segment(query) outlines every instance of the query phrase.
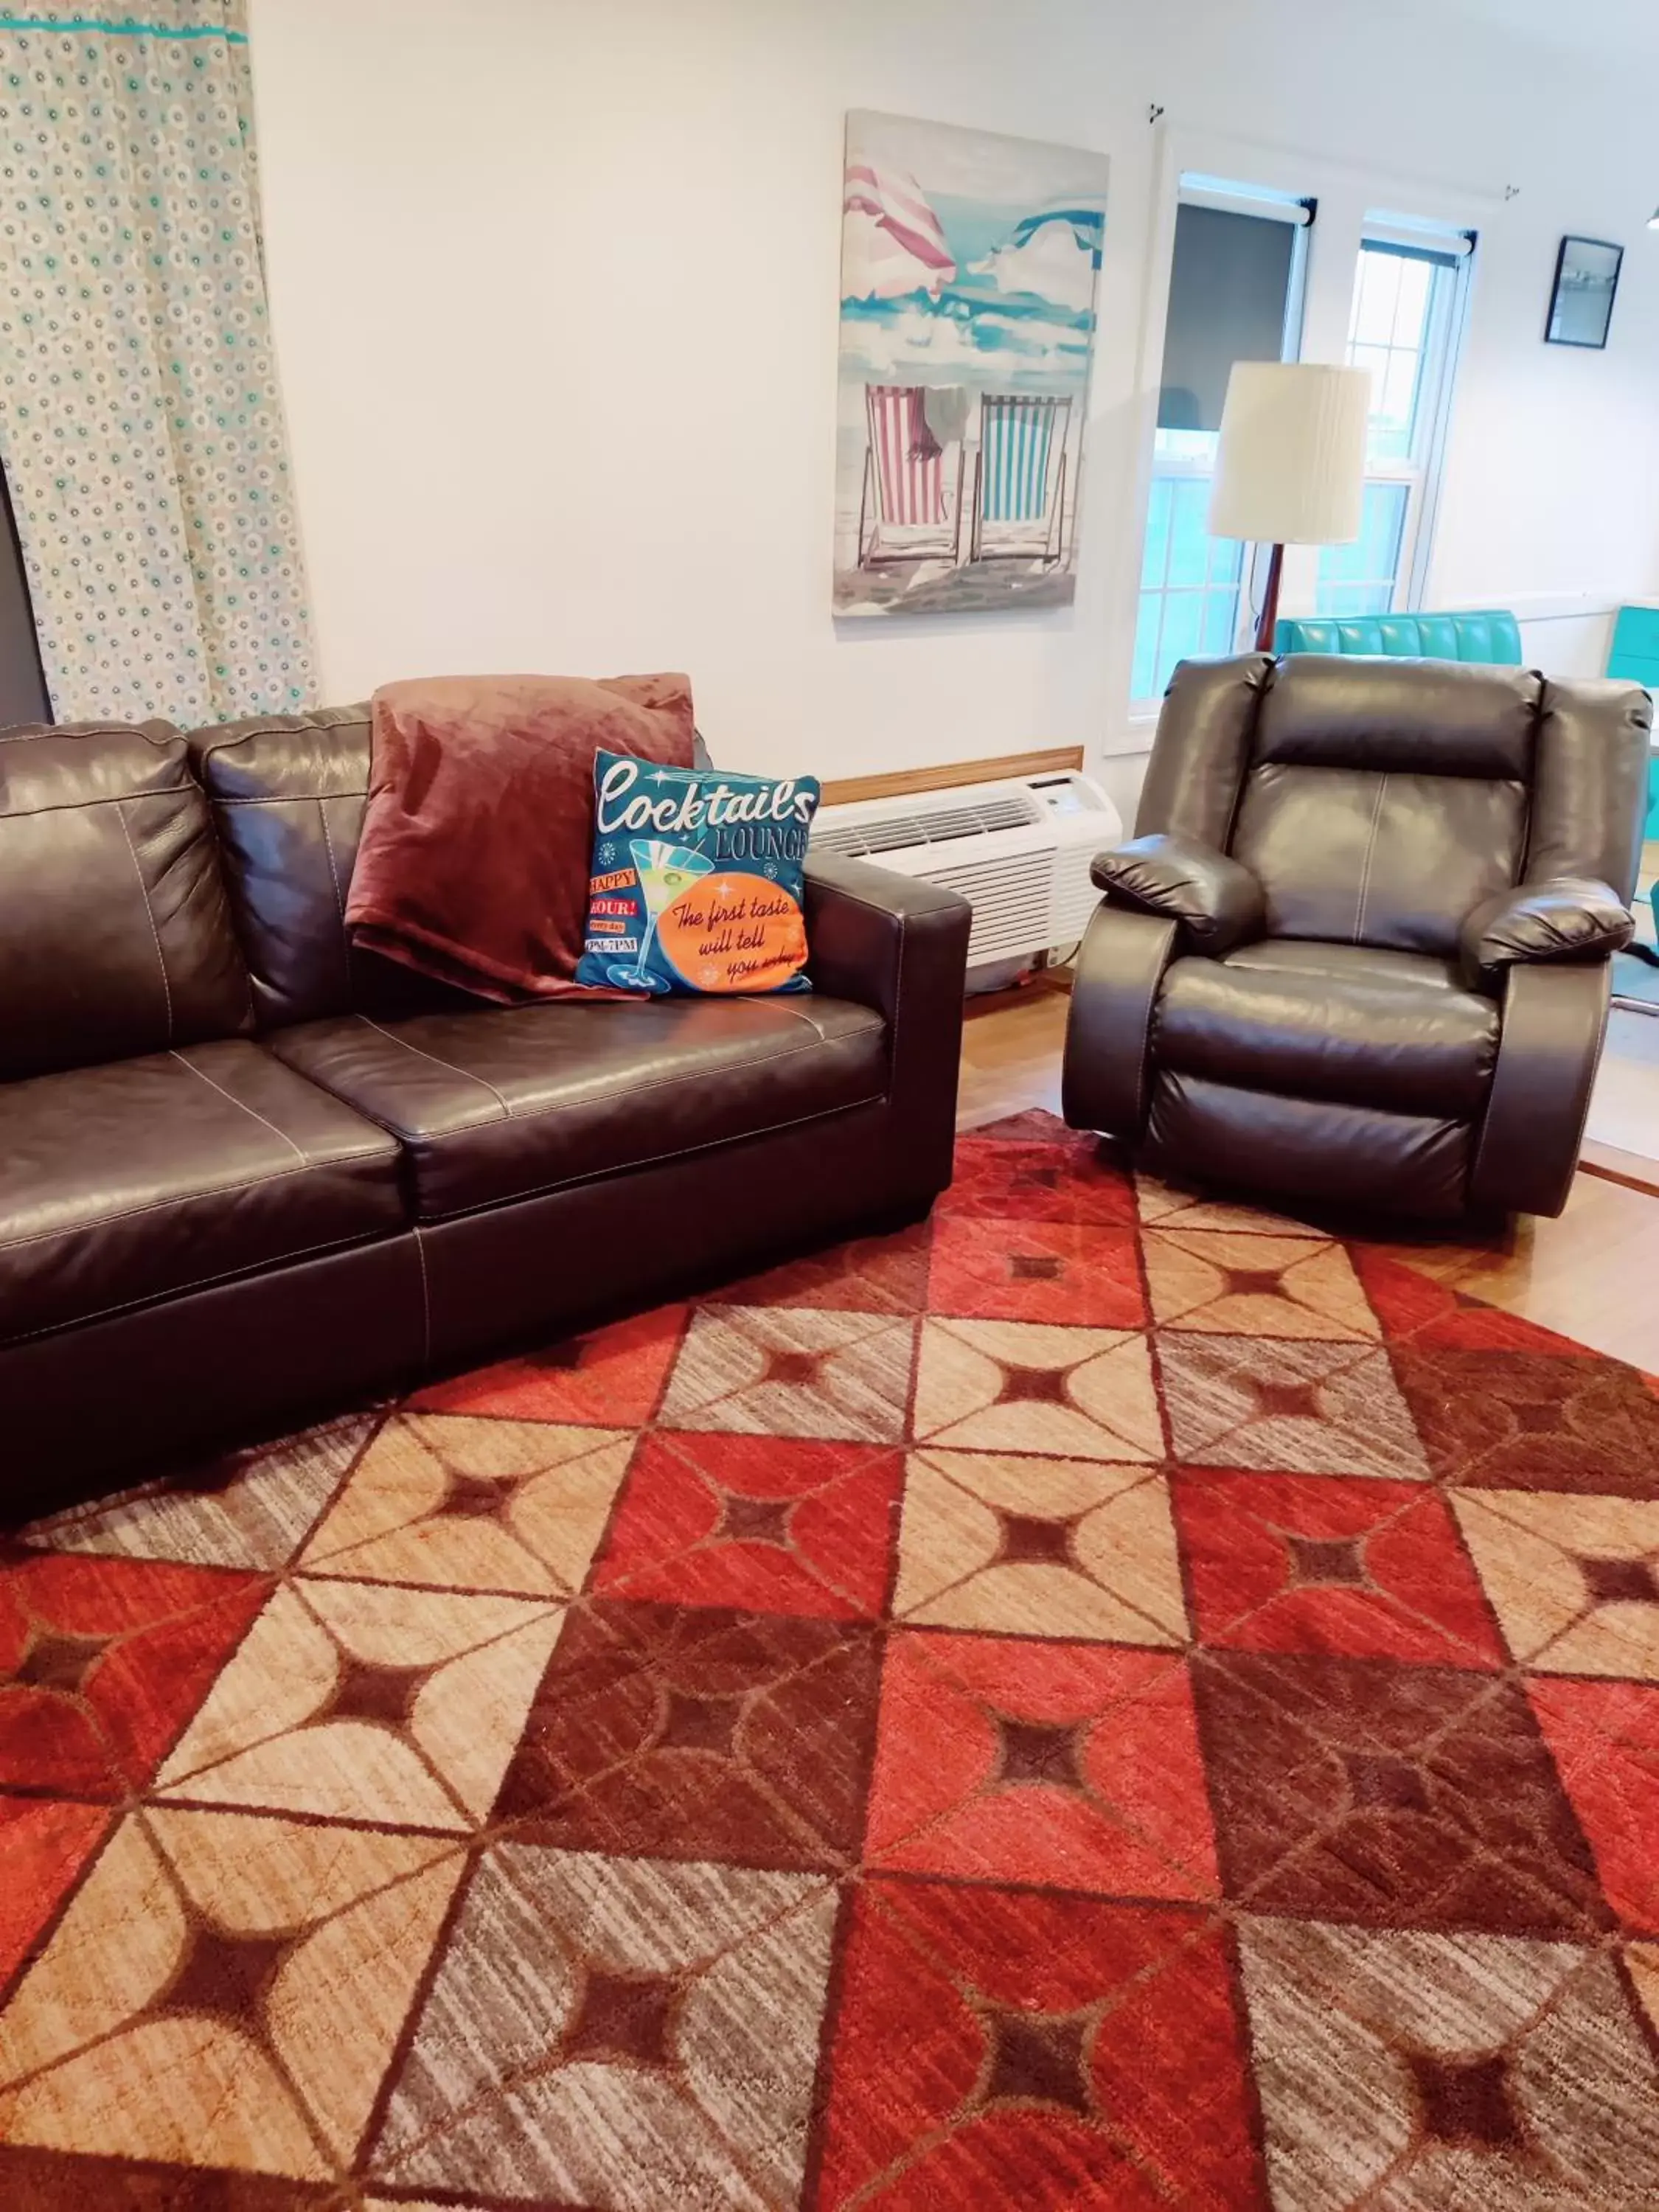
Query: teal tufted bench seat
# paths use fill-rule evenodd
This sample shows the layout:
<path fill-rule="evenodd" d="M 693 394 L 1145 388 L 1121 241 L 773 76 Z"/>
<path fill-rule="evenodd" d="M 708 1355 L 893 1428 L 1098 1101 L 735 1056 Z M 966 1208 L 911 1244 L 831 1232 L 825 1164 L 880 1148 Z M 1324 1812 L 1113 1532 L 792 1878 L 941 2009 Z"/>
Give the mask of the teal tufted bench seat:
<path fill-rule="evenodd" d="M 1607 675 L 1637 681 L 1659 699 L 1659 608 L 1628 605 L 1620 609 L 1607 665 Z M 1650 810 L 1644 835 L 1650 839 L 1659 839 L 1659 751 L 1656 750 L 1650 779 Z M 1654 902 L 1656 921 L 1659 921 L 1659 886 L 1656 886 Z"/>
<path fill-rule="evenodd" d="M 1437 659 L 1475 663 L 1520 665 L 1523 656 L 1516 617 L 1508 611 L 1483 610 L 1457 612 L 1328 618 L 1285 618 L 1279 623 L 1274 638 L 1279 653 L 1314 653 Z"/>

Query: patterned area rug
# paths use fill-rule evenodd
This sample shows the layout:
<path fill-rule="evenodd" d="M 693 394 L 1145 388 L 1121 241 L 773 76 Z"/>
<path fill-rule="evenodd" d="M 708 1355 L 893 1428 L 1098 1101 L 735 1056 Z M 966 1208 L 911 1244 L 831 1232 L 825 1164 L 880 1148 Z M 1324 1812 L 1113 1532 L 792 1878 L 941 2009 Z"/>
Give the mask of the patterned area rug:
<path fill-rule="evenodd" d="M 1659 2186 L 1659 1394 L 1638 1373 L 1448 1291 L 1370 1248 L 1128 1178 L 1044 1115 L 969 1137 L 935 1219 L 334 1424 L 174 1489 L 137 1494 L 27 1530 L 0 1565 L 0 2203 L 20 2212 L 389 2212 L 395 2207 L 659 2212 L 980 2212 L 980 2208 L 1556 2208 L 1652 2212 Z"/>

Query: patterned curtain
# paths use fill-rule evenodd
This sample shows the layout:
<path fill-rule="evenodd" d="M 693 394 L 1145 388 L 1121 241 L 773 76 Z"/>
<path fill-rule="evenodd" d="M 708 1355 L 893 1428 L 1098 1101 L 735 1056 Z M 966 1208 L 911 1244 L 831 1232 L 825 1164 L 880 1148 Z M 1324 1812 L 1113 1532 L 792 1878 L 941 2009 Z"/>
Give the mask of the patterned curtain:
<path fill-rule="evenodd" d="M 16 513 L 50 691 L 59 719 L 160 714 L 187 726 L 311 703 L 314 695 L 308 615 L 270 332 L 261 251 L 245 0 L 148 0 L 142 21 L 49 1 L 0 14 L 0 453 Z"/>

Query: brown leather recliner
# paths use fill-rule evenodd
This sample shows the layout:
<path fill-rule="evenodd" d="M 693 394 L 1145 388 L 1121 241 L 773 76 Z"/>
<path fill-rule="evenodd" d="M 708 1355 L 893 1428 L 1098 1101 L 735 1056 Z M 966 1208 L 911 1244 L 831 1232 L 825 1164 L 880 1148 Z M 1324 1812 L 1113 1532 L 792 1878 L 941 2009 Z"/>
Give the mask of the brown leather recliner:
<path fill-rule="evenodd" d="M 1152 1168 L 1287 1199 L 1449 1218 L 1470 1212 L 1558 1213 L 1567 1200 L 1607 1016 L 1610 954 L 1629 940 L 1652 711 L 1644 690 L 1612 682 L 1557 683 L 1519 669 L 1349 657 L 1251 655 L 1178 667 L 1164 704 L 1131 842 L 1097 857 L 1093 878 L 1104 893 L 1079 957 L 1066 1042 L 1063 1110 L 1069 1124 L 1136 1143 Z"/>
<path fill-rule="evenodd" d="M 0 1522 L 119 1474 L 225 1442 L 245 1442 L 452 1369 L 872 1224 L 920 1216 L 950 1178 L 969 908 L 955 896 L 856 862 L 808 860 L 811 996 L 493 1006 L 428 983 L 349 945 L 342 912 L 365 809 L 370 726 L 362 708 L 236 725 L 184 738 L 164 724 L 0 732 Z"/>

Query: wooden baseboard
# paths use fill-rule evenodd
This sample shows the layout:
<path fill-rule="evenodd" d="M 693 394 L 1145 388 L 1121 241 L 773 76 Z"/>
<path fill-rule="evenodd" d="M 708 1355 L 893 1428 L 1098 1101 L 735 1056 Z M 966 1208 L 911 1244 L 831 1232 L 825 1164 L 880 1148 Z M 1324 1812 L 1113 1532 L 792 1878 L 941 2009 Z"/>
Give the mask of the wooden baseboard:
<path fill-rule="evenodd" d="M 1591 1141 L 1585 1143 L 1579 1163 L 1579 1171 L 1643 1194 L 1659 1197 L 1659 1160 Z"/>
<path fill-rule="evenodd" d="M 1055 994 L 1069 994 L 1073 986 L 1073 969 L 1058 965 L 1034 970 L 1024 981 L 1003 989 L 969 996 L 964 1002 L 964 1019 L 974 1019 Z"/>
<path fill-rule="evenodd" d="M 822 803 L 827 805 L 908 795 L 1024 776 L 1081 769 L 1085 757 L 1081 745 L 1027 751 L 972 761 L 824 781 Z"/>

